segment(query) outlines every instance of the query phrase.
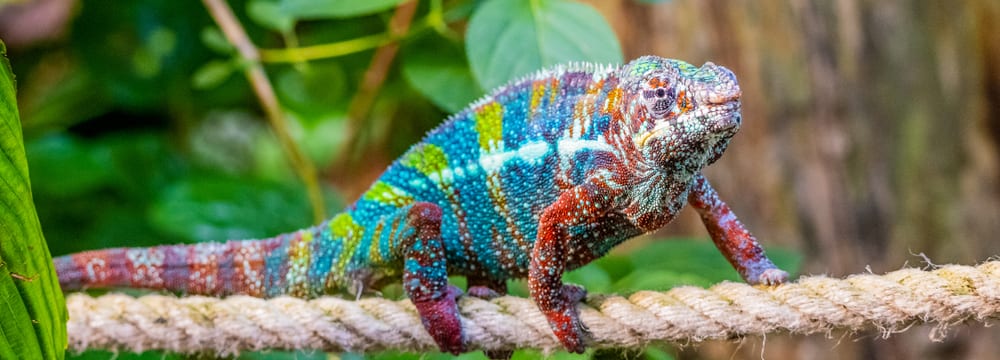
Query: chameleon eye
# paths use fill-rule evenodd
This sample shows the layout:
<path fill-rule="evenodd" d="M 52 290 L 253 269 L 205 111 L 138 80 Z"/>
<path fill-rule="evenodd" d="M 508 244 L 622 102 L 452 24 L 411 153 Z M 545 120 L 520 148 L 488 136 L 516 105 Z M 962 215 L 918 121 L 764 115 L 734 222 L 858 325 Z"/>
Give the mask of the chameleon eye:
<path fill-rule="evenodd" d="M 666 91 L 662 88 L 660 88 L 656 90 L 656 95 L 658 98 L 662 98 L 666 95 Z"/>

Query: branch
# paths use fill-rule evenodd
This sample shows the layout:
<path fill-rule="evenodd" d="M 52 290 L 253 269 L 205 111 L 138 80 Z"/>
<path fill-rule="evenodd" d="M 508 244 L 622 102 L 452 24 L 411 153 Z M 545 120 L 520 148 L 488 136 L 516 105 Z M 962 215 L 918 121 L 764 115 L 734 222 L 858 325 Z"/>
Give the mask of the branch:
<path fill-rule="evenodd" d="M 250 40 L 229 6 L 224 0 L 202 0 L 206 7 L 227 38 L 237 49 L 241 57 L 248 62 L 245 73 L 254 90 L 279 141 L 285 153 L 305 185 L 312 208 L 314 217 L 314 223 L 321 223 L 326 218 L 322 194 L 318 182 L 316 169 L 310 160 L 306 157 L 288 132 L 287 121 L 278 101 L 272 86 L 263 68 L 259 51 Z"/>
<path fill-rule="evenodd" d="M 361 137 L 357 135 L 363 121 L 367 119 L 377 94 L 381 88 L 398 51 L 400 43 L 392 41 L 384 44 L 376 50 L 371 62 L 363 77 L 357 93 L 349 105 L 347 122 L 344 130 L 347 134 L 338 154 L 338 160 L 333 169 L 342 169 L 350 163 L 349 156 L 357 145 Z M 398 39 L 403 37 L 409 30 L 419 2 L 415 0 L 402 3 L 398 6 L 389 22 L 389 26 L 387 39 Z"/>

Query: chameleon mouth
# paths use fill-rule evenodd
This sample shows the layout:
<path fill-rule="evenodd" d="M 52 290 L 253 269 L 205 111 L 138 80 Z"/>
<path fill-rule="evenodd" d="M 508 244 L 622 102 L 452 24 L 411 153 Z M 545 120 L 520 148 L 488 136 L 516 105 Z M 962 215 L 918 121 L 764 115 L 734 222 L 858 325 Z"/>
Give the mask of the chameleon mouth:
<path fill-rule="evenodd" d="M 742 121 L 741 108 L 739 101 L 731 101 L 726 103 L 708 107 L 705 114 L 709 125 L 714 132 L 734 132 L 739 129 Z"/>
<path fill-rule="evenodd" d="M 742 117 L 739 111 L 719 117 L 715 122 L 715 125 L 718 131 L 722 132 L 727 131 L 734 131 L 738 130 L 740 126 L 742 121 Z"/>

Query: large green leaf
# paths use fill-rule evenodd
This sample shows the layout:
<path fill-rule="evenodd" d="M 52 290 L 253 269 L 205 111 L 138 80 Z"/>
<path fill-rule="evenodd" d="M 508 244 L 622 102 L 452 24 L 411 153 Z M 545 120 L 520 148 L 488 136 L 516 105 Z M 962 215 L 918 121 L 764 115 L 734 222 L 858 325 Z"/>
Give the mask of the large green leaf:
<path fill-rule="evenodd" d="M 292 16 L 282 11 L 281 5 L 277 2 L 265 0 L 253 0 L 247 3 L 247 13 L 250 18 L 257 23 L 269 29 L 284 33 L 289 33 L 294 29 L 296 21 Z"/>
<path fill-rule="evenodd" d="M 23 358 L 30 359 L 63 359 L 67 342 L 66 325 L 67 314 L 64 301 L 34 207 L 21 131 L 20 121 L 16 103 L 14 77 L 6 57 L 5 45 L 0 41 L 0 153 L 0 259 L 0 336 L 4 341 L 0 342 L 0 358 L 7 359 Z"/>
<path fill-rule="evenodd" d="M 461 48 L 453 43 L 439 39 L 426 40 L 413 43 L 404 48 L 402 63 L 402 74 L 412 87 L 426 96 L 435 104 L 447 112 L 454 113 L 461 110 L 484 93 L 472 75 Z"/>
<path fill-rule="evenodd" d="M 669 239 L 646 245 L 641 250 L 629 254 L 636 269 L 649 270 L 663 270 L 683 274 L 696 275 L 707 282 L 692 284 L 709 285 L 725 280 L 734 281 L 742 281 L 739 275 L 711 241 L 688 239 Z M 767 256 L 780 268 L 794 275 L 799 271 L 802 257 L 793 251 L 764 244 Z"/>
<path fill-rule="evenodd" d="M 286 184 L 216 176 L 194 176 L 166 187 L 150 213 L 150 220 L 154 227 L 163 232 L 192 242 L 260 238 L 272 236 L 309 226 L 311 217 L 309 212 L 308 201 L 300 189 Z M 333 199 L 327 199 L 327 208 L 338 209 L 340 204 Z"/>
<path fill-rule="evenodd" d="M 466 50 L 474 74 L 484 89 L 491 89 L 504 84 L 510 79 L 527 74 L 540 68 L 572 61 L 581 61 L 601 63 L 622 63 L 622 51 L 613 31 L 603 17 L 590 6 L 565 0 L 491 0 L 478 8 L 470 19 L 466 36 Z"/>

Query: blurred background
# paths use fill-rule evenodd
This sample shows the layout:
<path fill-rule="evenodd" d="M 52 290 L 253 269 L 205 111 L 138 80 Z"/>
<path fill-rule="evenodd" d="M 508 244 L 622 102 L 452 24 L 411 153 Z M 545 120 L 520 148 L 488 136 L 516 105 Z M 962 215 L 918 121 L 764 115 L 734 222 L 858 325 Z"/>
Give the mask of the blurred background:
<path fill-rule="evenodd" d="M 1000 1 L 984 0 L 955 2 L 874 0 L 808 1 L 577 1 L 561 0 L 425 1 L 257 0 L 231 3 L 239 25 L 260 50 L 260 64 L 241 58 L 200 1 L 26 0 L 0 3 L 0 34 L 14 69 L 36 207 L 53 256 L 94 248 L 264 237 L 306 226 L 331 215 L 358 196 L 387 165 L 445 117 L 507 79 L 566 59 L 619 63 L 648 53 L 700 64 L 711 61 L 734 70 L 744 91 L 744 125 L 723 158 L 705 172 L 724 198 L 782 266 L 797 273 L 839 276 L 867 271 L 880 273 L 906 266 L 927 266 L 923 254 L 936 263 L 974 264 L 1000 254 L 1000 66 Z M 1000 353 L 1000 329 L 973 324 L 952 327 L 941 342 L 931 342 L 932 326 L 917 326 L 885 339 L 879 331 L 802 336 L 773 335 L 690 345 L 657 345 L 643 352 L 605 351 L 557 358 L 727 359 L 731 358 L 888 359 L 989 359 Z M 660 233 L 625 244 L 611 256 L 567 276 L 597 293 L 669 288 L 681 284 L 707 285 L 737 276 L 713 248 L 695 212 L 687 211 Z M 280 107 L 277 115 L 268 113 L 245 75 L 261 64 Z M 359 354 L 269 353 L 242 355 L 246 358 L 364 358 Z M 119 359 L 181 357 L 148 353 L 117 355 Z M 415 358 L 420 355 L 388 353 L 369 358 Z M 96 351 L 77 356 L 108 359 L 112 353 Z M 533 358 L 538 353 L 519 351 L 516 358 Z M 513 66 L 522 57 L 531 67 Z M 523 282 L 511 287 L 523 295 Z M 504 35 L 517 44 L 500 43 Z"/>

